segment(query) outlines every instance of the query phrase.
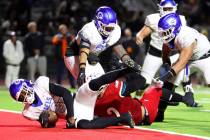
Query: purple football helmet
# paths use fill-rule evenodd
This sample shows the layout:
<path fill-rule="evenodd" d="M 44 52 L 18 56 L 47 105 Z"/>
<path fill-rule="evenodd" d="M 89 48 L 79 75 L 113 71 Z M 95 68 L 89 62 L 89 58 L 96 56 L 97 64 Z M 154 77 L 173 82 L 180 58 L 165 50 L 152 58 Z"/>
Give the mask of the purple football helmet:
<path fill-rule="evenodd" d="M 179 15 L 178 15 L 175 13 L 171 13 L 166 15 L 162 17 L 161 17 L 158 23 L 158 29 L 159 35 L 163 41 L 164 43 L 168 43 L 176 37 L 180 30 L 182 25 L 181 22 Z"/>
<path fill-rule="evenodd" d="M 32 104 L 35 99 L 35 93 L 33 87 L 33 83 L 31 81 L 23 79 L 18 79 L 13 82 L 12 83 L 9 88 L 10 96 L 11 94 L 12 98 L 16 100 L 16 101 Z"/>
<path fill-rule="evenodd" d="M 159 10 L 161 16 L 165 16 L 167 14 L 171 13 L 175 13 L 177 10 L 177 5 L 175 1 L 173 0 L 163 0 L 159 3 L 161 4 L 158 4 Z"/>
<path fill-rule="evenodd" d="M 101 6 L 103 7 L 99 7 L 96 11 L 95 17 L 94 19 L 96 27 L 100 34 L 105 37 L 108 37 L 109 35 L 114 29 L 117 23 L 117 17 L 115 12 L 112 8 L 105 6 Z"/>

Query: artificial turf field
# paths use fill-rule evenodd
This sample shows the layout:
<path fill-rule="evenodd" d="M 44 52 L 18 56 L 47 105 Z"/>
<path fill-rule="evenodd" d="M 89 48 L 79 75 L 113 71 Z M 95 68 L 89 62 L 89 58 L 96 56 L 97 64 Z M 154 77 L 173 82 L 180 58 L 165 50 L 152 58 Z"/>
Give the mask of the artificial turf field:
<path fill-rule="evenodd" d="M 210 139 L 210 89 L 202 87 L 198 87 L 200 88 L 195 88 L 195 98 L 198 102 L 202 104 L 204 106 L 197 108 L 193 108 L 187 107 L 183 104 L 181 102 L 179 106 L 169 106 L 165 114 L 165 118 L 164 122 L 160 123 L 155 122 L 150 126 L 144 126 L 143 128 L 153 129 L 174 132 L 181 134 L 186 134 L 204 137 L 204 138 L 209 139 Z M 0 92 L 0 109 L 17 111 L 21 111 L 22 107 L 22 104 L 17 102 L 13 101 L 9 95 L 7 90 L 5 89 L 1 89 Z M 22 119 L 26 120 L 18 114 L 18 116 L 15 116 L 16 120 L 12 120 L 8 119 L 11 117 L 4 116 L 6 115 L 0 111 L 0 133 L 4 129 L 6 130 L 8 126 L 4 125 L 1 124 L 2 122 L 7 123 L 11 124 L 9 128 L 13 129 L 19 126 L 20 132 L 21 130 L 21 126 L 23 127 L 24 125 L 17 124 L 16 127 L 11 127 L 13 123 L 11 123 L 11 121 L 15 121 L 15 123 Z M 27 121 L 23 123 L 27 123 L 33 125 L 31 126 L 35 125 L 35 127 L 39 127 L 35 121 L 36 124 L 33 123 L 29 121 Z M 111 129 L 107 129 L 106 134 L 107 132 L 108 131 L 112 131 L 108 134 L 113 134 L 113 130 Z M 120 133 L 120 129 L 118 128 L 114 130 L 116 130 L 118 134 Z M 48 133 L 52 131 L 54 134 L 55 130 L 50 129 L 52 130 L 46 130 L 49 131 Z M 87 132 L 94 133 L 89 131 L 85 131 L 82 135 L 86 133 Z M 59 127 L 66 127 L 63 124 Z M 122 130 L 123 133 L 127 133 L 127 132 L 123 132 L 126 130 Z M 47 131 L 42 129 L 39 131 Z M 129 134 L 132 131 L 128 131 L 128 133 Z M 178 91 L 182 91 L 179 88 Z M 96 132 L 103 131 L 101 130 L 100 130 Z M 73 137 L 77 139 L 79 138 L 75 137 Z M 179 139 L 177 138 L 173 137 L 176 139 Z M 160 138 L 156 138 L 154 139 L 158 139 Z M 146 131 L 145 134 L 147 134 Z M 37 131 L 36 129 L 35 132 Z M 141 130 L 144 131 L 146 130 Z M 165 138 L 168 139 L 170 138 Z M 196 138 L 191 138 L 194 139 Z"/>

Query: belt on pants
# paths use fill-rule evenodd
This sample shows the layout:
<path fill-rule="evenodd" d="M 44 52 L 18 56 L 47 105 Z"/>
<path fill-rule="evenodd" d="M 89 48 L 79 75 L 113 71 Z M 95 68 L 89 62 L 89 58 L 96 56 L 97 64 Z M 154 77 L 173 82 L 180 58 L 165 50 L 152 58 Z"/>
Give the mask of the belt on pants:
<path fill-rule="evenodd" d="M 8 65 L 18 67 L 20 65 L 18 64 L 6 64 Z"/>
<path fill-rule="evenodd" d="M 162 57 L 162 50 L 160 50 L 156 48 L 151 45 L 150 46 L 148 51 L 149 53 L 150 54 L 157 57 Z M 173 51 L 170 53 L 170 56 L 172 56 L 178 53 L 179 52 Z"/>

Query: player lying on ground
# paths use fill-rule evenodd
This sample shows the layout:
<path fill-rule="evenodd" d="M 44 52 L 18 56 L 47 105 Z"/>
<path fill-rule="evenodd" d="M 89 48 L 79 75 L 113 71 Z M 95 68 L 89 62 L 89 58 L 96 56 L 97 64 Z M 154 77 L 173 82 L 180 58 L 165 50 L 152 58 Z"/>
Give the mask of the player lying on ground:
<path fill-rule="evenodd" d="M 108 73 L 96 79 L 90 81 L 89 85 L 90 89 L 100 89 L 100 93 L 96 102 L 95 111 L 95 115 L 104 117 L 116 115 L 118 116 L 123 113 L 130 111 L 134 120 L 136 125 L 148 125 L 153 123 L 155 118 L 157 114 L 159 101 L 162 100 L 167 102 L 171 101 L 172 102 L 182 102 L 186 104 L 193 104 L 194 102 L 193 98 L 189 98 L 187 94 L 183 96 L 165 88 L 165 84 L 162 89 L 161 87 L 153 86 L 149 87 L 144 93 L 142 98 L 140 99 L 131 98 L 130 94 L 140 88 L 141 88 L 141 84 L 137 84 L 145 79 L 143 77 L 129 69 L 123 69 L 110 73 Z M 130 72 L 135 74 L 131 80 L 123 81 L 115 80 L 120 76 L 124 76 Z M 109 82 L 106 81 L 113 82 L 109 84 L 101 86 Z M 117 76 L 113 75 L 116 74 Z"/>
<path fill-rule="evenodd" d="M 57 115 L 61 117 L 66 116 L 66 128 L 70 128 L 74 127 L 73 106 L 73 98 L 70 92 L 66 89 L 56 84 L 50 83 L 48 77 L 41 76 L 33 83 L 27 80 L 19 79 L 13 82 L 10 87 L 10 93 L 13 98 L 18 101 L 25 103 L 25 106 L 22 113 L 25 118 L 32 120 L 38 120 L 43 128 L 51 127 L 55 127 L 57 119 Z M 133 127 L 134 125 L 131 115 L 128 111 L 127 113 L 124 113 L 119 117 L 100 118 L 94 119 L 90 122 L 86 123 L 86 120 L 80 120 L 82 121 L 76 120 L 79 124 L 78 128 L 103 128 L 120 123 L 122 123 Z M 80 115 L 87 116 L 84 112 Z M 63 97 L 62 98 L 57 97 Z"/>
<path fill-rule="evenodd" d="M 42 127 L 46 128 L 47 127 L 55 127 L 56 122 L 57 120 L 57 116 L 62 118 L 65 117 L 67 122 L 66 123 L 67 125 L 72 124 L 74 124 L 73 111 L 73 99 L 72 95 L 66 88 L 62 87 L 59 85 L 52 83 L 49 82 L 49 78 L 44 76 L 40 76 L 33 84 L 31 81 L 23 79 L 18 79 L 13 82 L 10 86 L 9 91 L 11 96 L 17 101 L 22 102 L 25 104 L 24 108 L 22 112 L 23 116 L 28 119 L 33 120 L 39 121 Z"/>

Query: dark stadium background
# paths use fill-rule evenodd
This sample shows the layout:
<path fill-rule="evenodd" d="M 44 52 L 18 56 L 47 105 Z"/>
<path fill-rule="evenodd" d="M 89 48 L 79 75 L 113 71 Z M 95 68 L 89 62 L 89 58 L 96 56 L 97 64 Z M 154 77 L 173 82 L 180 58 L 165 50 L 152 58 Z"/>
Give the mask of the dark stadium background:
<path fill-rule="evenodd" d="M 29 21 L 36 21 L 38 24 L 38 30 L 42 32 L 45 36 L 45 52 L 47 56 L 47 76 L 53 77 L 55 71 L 55 67 L 53 61 L 53 48 L 51 42 L 52 36 L 57 33 L 57 28 L 59 24 L 64 23 L 69 27 L 72 34 L 76 34 L 79 29 L 87 22 L 91 20 L 94 15 L 95 10 L 100 6 L 105 5 L 112 7 L 117 13 L 119 23 L 123 31 L 127 26 L 132 30 L 132 34 L 134 38 L 136 32 L 143 26 L 145 17 L 147 15 L 156 12 L 158 8 L 155 2 L 157 0 L 1 0 L 0 3 L 0 78 L 1 84 L 3 84 L 5 73 L 5 65 L 4 60 L 2 56 L 2 47 L 3 43 L 8 37 L 8 31 L 13 30 L 17 31 L 18 39 L 22 40 L 27 32 L 27 25 Z M 178 0 L 178 12 L 186 16 L 189 25 L 199 30 L 210 38 L 210 33 L 209 35 L 210 27 L 210 0 Z M 25 59 L 22 65 L 20 75 L 21 77 L 26 78 L 27 74 L 26 65 Z M 146 40 L 145 49 L 146 50 L 148 42 Z M 195 75 L 200 75 L 196 73 Z"/>

